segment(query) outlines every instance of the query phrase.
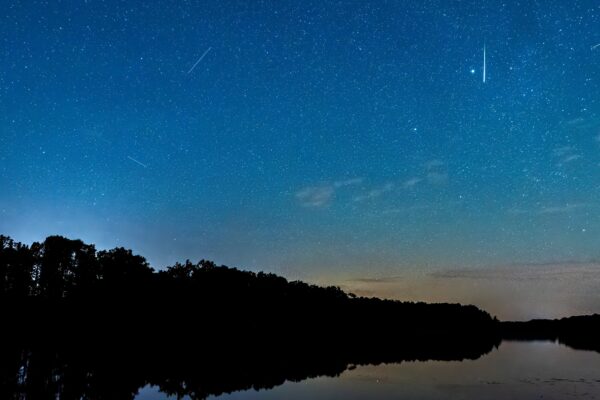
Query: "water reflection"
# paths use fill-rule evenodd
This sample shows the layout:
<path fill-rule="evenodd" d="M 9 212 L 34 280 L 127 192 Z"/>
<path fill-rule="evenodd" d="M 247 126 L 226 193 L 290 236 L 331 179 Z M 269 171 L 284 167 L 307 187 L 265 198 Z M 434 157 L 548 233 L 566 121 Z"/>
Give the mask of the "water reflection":
<path fill-rule="evenodd" d="M 398 346 L 388 349 L 387 353 L 329 352 L 324 349 L 295 351 L 290 347 L 270 352 L 249 345 L 245 352 L 238 348 L 195 347 L 185 354 L 170 346 L 146 347 L 128 346 L 38 346 L 34 348 L 4 348 L 0 353 L 0 398 L 25 400 L 40 399 L 127 399 L 146 400 L 223 398 L 227 399 L 328 398 L 371 399 L 439 399 L 443 398 L 512 399 L 544 398 L 561 399 L 569 397 L 600 398 L 600 354 L 594 351 L 574 349 L 558 342 L 546 341 L 504 341 L 500 343 L 486 342 L 455 346 L 452 352 L 437 345 Z"/>
<path fill-rule="evenodd" d="M 268 391 L 243 391 L 217 397 L 224 400 L 229 399 L 329 399 L 333 398 L 356 399 L 530 399 L 538 398 L 549 399 L 583 398 L 588 399 L 600 398 L 600 353 L 577 350 L 552 342 L 520 342 L 504 341 L 498 349 L 476 360 L 408 362 L 359 367 L 345 372 L 338 378 L 318 378 L 297 383 L 290 382 Z M 161 395 L 152 397 L 152 389 L 148 388 L 138 396 L 139 400 L 164 399 Z"/>
<path fill-rule="evenodd" d="M 209 396 L 251 389 L 272 389 L 290 381 L 298 382 L 317 377 L 336 377 L 361 365 L 421 360 L 458 360 L 475 359 L 488 352 L 498 345 L 499 340 L 492 336 L 485 336 L 480 339 L 441 338 L 435 342 L 416 341 L 378 342 L 353 345 L 341 339 L 336 342 L 297 344 L 292 346 L 288 343 L 246 342 L 238 340 L 218 340 L 214 337 L 197 338 L 197 343 L 169 341 L 162 343 L 142 340 L 138 342 L 98 341 L 91 345 L 55 341 L 30 347 L 11 347 L 0 350 L 0 398 L 17 399 L 134 399 L 140 388 L 155 386 L 164 394 L 180 398 L 203 399 Z M 153 390 L 143 389 L 139 398 L 152 398 Z"/>

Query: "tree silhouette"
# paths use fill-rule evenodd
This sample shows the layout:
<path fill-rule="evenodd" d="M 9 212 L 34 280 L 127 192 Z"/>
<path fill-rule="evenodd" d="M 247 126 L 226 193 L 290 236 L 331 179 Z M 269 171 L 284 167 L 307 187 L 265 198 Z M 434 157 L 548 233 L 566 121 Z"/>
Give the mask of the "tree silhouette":
<path fill-rule="evenodd" d="M 85 245 L 81 240 L 70 240 L 60 236 L 50 236 L 42 243 L 34 243 L 31 248 L 33 257 L 39 274 L 36 284 L 36 290 L 39 295 L 54 300 L 67 297 L 81 287 L 81 289 L 91 285 L 98 279 L 94 245 Z"/>
<path fill-rule="evenodd" d="M 18 298 L 26 297 L 32 294 L 34 289 L 32 284 L 33 280 L 34 264 L 34 259 L 30 250 L 27 246 L 20 243 L 16 243 L 7 236 L 0 235 L 0 274 L 0 295 L 10 296 Z"/>
<path fill-rule="evenodd" d="M 137 289 L 141 285 L 146 285 L 152 278 L 154 270 L 148 264 L 144 257 L 138 255 L 134 255 L 131 250 L 120 247 L 111 250 L 98 252 L 97 259 L 100 266 L 100 272 L 98 278 L 102 280 L 106 287 L 112 289 L 119 288 L 133 290 Z"/>
<path fill-rule="evenodd" d="M 474 306 L 404 302 L 354 296 L 334 286 L 323 287 L 286 279 L 271 273 L 245 271 L 216 264 L 208 260 L 180 263 L 155 272 L 144 258 L 123 247 L 96 252 L 95 246 L 58 236 L 28 246 L 0 235 L 0 306 L 5 338 L 0 344 L 0 398 L 132 399 L 139 388 L 149 383 L 158 385 L 164 392 L 195 399 L 246 388 L 269 388 L 289 380 L 299 380 L 318 375 L 336 376 L 351 365 L 409 360 L 456 360 L 479 357 L 497 346 L 502 338 L 558 340 L 573 347 L 600 351 L 600 316 L 576 317 L 554 321 L 533 321 L 526 323 L 501 322 Z"/>

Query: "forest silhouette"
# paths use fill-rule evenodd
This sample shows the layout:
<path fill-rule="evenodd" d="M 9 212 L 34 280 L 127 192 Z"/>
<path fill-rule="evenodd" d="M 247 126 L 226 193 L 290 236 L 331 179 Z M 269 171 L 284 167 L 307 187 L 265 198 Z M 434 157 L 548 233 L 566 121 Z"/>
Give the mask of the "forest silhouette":
<path fill-rule="evenodd" d="M 99 251 L 92 245 L 58 236 L 50 236 L 43 242 L 26 245 L 0 235 L 0 301 L 5 337 L 0 346 L 0 397 L 10 399 L 132 399 L 142 386 L 156 385 L 165 393 L 202 399 L 209 395 L 251 388 L 270 388 L 289 380 L 296 381 L 320 375 L 335 376 L 356 365 L 415 360 L 452 360 L 475 359 L 497 347 L 503 338 L 513 340 L 558 340 L 572 347 L 599 351 L 600 316 L 574 317 L 555 321 L 501 322 L 473 305 L 417 303 L 359 297 L 333 286 L 323 287 L 286 279 L 271 273 L 243 271 L 206 261 L 178 263 L 163 270 L 154 271 L 143 257 L 123 248 Z"/>

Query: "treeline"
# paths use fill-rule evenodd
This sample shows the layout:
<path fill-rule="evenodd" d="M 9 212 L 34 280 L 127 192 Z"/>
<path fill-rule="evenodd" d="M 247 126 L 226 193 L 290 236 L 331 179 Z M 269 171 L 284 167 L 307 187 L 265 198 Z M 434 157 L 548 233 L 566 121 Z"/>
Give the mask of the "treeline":
<path fill-rule="evenodd" d="M 555 341 L 575 349 L 586 350 L 592 350 L 600 353 L 600 315 L 595 314 L 583 316 L 574 316 L 551 320 L 543 319 L 538 319 L 525 322 L 502 322 L 500 326 L 500 330 L 502 338 L 508 340 L 538 340 Z"/>
<path fill-rule="evenodd" d="M 271 273 L 257 273 L 216 265 L 210 261 L 178 263 L 161 271 L 154 271 L 145 259 L 124 248 L 99 251 L 92 245 L 58 236 L 50 236 L 44 242 L 27 245 L 16 242 L 5 236 L 0 236 L 0 303 L 6 315 L 11 315 L 17 327 L 69 326 L 71 333 L 81 329 L 93 332 L 112 331 L 117 326 L 121 336 L 134 335 L 141 331 L 180 336 L 206 335 L 251 338 L 261 342 L 275 343 L 293 336 L 305 343 L 319 344 L 372 339 L 381 344 L 400 337 L 420 339 L 431 337 L 459 340 L 490 335 L 497 322 L 487 313 L 475 307 L 455 304 L 432 304 L 403 302 L 359 297 L 344 292 L 338 287 L 321 287 L 298 281 L 290 281 Z"/>
<path fill-rule="evenodd" d="M 86 244 L 79 240 L 72 240 L 59 236 L 51 236 L 41 243 L 36 242 L 29 246 L 15 241 L 9 237 L 0 235 L 0 295 L 6 299 L 37 297 L 52 300 L 74 298 L 119 289 L 135 290 L 139 287 L 148 284 L 155 273 L 143 257 L 132 254 L 131 250 L 117 248 L 107 251 L 96 251 L 95 246 Z"/>
<path fill-rule="evenodd" d="M 206 261 L 178 263 L 161 271 L 154 271 L 144 258 L 124 248 L 99 251 L 92 245 L 58 236 L 28 246 L 0 235 L 0 308 L 4 340 L 0 342 L 0 398 L 133 399 L 138 389 L 149 384 L 156 385 L 165 393 L 200 399 L 220 393 L 252 388 L 270 388 L 291 379 L 296 381 L 320 375 L 336 375 L 353 365 L 412 360 L 457 360 L 477 358 L 498 346 L 497 323 L 489 314 L 470 305 L 413 303 L 358 297 L 344 292 L 338 287 L 321 287 L 267 273 L 243 271 Z"/>
<path fill-rule="evenodd" d="M 502 337 L 510 339 L 557 339 L 573 347 L 598 350 L 600 316 L 576 317 L 559 321 L 501 322 L 473 306 L 403 302 L 353 296 L 337 287 L 321 287 L 267 273 L 243 271 L 206 261 L 178 263 L 161 271 L 154 271 L 144 258 L 124 248 L 99 251 L 92 245 L 58 236 L 28 246 L 0 235 L 0 316 L 3 328 L 3 339 L 0 343 L 0 399 L 133 399 L 141 386 L 157 385 L 163 393 L 200 399 L 226 392 L 252 388 L 270 388 L 289 380 L 296 381 L 320 375 L 334 376 L 355 365 L 416 360 L 457 360 L 478 358 L 499 345 Z"/>

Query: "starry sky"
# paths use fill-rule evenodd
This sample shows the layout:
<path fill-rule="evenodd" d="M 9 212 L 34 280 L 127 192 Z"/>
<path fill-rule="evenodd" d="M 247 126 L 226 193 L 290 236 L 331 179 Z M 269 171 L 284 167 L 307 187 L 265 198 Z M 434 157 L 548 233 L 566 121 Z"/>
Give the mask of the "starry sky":
<path fill-rule="evenodd" d="M 5 0 L 0 11 L 0 231 L 28 244 L 53 233 L 79 238 L 103 248 L 126 246 L 147 257 L 154 267 L 161 268 L 181 260 L 206 258 L 247 269 L 272 271 L 293 279 L 338 285 L 360 293 L 406 299 L 472 301 L 504 316 L 544 316 L 574 312 L 600 311 L 600 300 L 587 285 L 600 282 L 600 4 L 597 0 L 423 1 L 121 1 L 111 0 L 27 1 Z M 527 307 L 517 313 L 514 300 L 520 292 Z M 551 292 L 560 300 L 547 302 Z"/>

